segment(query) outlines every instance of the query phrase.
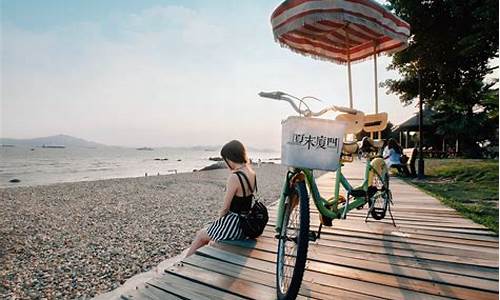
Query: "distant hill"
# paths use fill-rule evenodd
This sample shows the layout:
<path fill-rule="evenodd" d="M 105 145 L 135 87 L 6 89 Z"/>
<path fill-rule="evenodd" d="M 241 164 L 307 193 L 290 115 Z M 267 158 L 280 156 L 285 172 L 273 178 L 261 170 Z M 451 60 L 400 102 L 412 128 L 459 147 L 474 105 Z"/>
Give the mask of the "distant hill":
<path fill-rule="evenodd" d="M 70 136 L 61 134 L 61 135 L 29 139 L 18 139 L 4 138 L 0 138 L 0 144 L 4 145 L 27 146 L 34 147 L 38 147 L 44 145 L 63 145 L 69 147 L 81 147 L 90 148 L 101 147 L 105 147 L 108 145 L 101 144 Z"/>

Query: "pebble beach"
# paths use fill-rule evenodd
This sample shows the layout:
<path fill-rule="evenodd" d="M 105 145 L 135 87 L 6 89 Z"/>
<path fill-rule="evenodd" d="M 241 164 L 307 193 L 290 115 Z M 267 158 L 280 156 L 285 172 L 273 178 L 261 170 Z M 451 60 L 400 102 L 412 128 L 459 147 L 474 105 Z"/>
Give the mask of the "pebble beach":
<path fill-rule="evenodd" d="M 197 231 L 215 219 L 221 206 L 228 172 L 227 168 L 207 171 L 160 176 L 115 179 L 0 189 L 0 266 L 0 299 L 87 299 L 113 290 L 135 275 L 149 270 L 163 261 L 179 254 L 188 247 Z M 276 164 L 263 164 L 260 168 L 254 167 L 258 177 L 259 196 L 268 204 L 275 202 L 280 194 L 286 167 Z"/>

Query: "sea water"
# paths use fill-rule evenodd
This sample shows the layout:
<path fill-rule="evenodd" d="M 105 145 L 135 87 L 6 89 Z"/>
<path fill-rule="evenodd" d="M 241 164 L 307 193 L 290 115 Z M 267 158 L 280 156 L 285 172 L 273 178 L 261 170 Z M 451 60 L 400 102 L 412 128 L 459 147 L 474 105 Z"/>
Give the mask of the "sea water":
<path fill-rule="evenodd" d="M 133 148 L 113 147 L 87 148 L 77 147 L 55 148 L 36 148 L 17 146 L 15 147 L 0 147 L 0 187 L 29 186 L 65 182 L 85 181 L 114 178 L 119 178 L 162 175 L 184 172 L 191 172 L 202 168 L 213 163 L 209 158 L 219 156 L 219 150 L 202 150 L 187 148 L 158 148 L 151 150 L 138 150 Z M 260 159 L 264 162 L 279 162 L 280 152 L 269 152 L 249 151 L 248 155 L 255 163 Z M 11 179 L 20 179 L 19 183 L 10 183 Z"/>

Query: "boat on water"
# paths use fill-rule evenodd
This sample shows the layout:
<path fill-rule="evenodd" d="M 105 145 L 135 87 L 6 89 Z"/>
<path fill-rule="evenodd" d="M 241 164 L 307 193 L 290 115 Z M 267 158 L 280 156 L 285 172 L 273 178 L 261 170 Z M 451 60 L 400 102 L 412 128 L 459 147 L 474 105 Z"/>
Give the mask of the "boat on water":
<path fill-rule="evenodd" d="M 143 150 L 147 151 L 151 151 L 155 149 L 148 147 L 142 147 L 140 148 L 136 148 L 136 150 L 140 150 L 145 151 Z"/>
<path fill-rule="evenodd" d="M 48 145 L 44 144 L 43 143 L 42 148 L 53 148 L 62 149 L 67 147 L 64 145 Z"/>

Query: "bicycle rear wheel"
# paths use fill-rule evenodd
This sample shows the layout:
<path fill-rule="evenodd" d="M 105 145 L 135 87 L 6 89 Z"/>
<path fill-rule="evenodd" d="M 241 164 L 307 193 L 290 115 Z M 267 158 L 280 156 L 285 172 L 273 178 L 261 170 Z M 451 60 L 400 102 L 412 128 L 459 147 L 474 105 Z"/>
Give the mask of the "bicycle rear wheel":
<path fill-rule="evenodd" d="M 280 237 L 278 242 L 276 278 L 278 299 L 295 299 L 299 291 L 303 276 L 307 255 L 309 236 L 309 200 L 307 190 L 304 181 L 299 181 L 294 184 L 290 195 L 285 199 L 285 207 Z"/>
<path fill-rule="evenodd" d="M 373 178 L 372 186 L 376 188 L 376 192 L 369 198 L 370 212 L 371 216 L 376 220 L 380 220 L 384 218 L 386 214 L 388 206 L 391 200 L 391 193 L 389 189 L 389 176 L 386 171 L 382 176 L 375 174 Z"/>

